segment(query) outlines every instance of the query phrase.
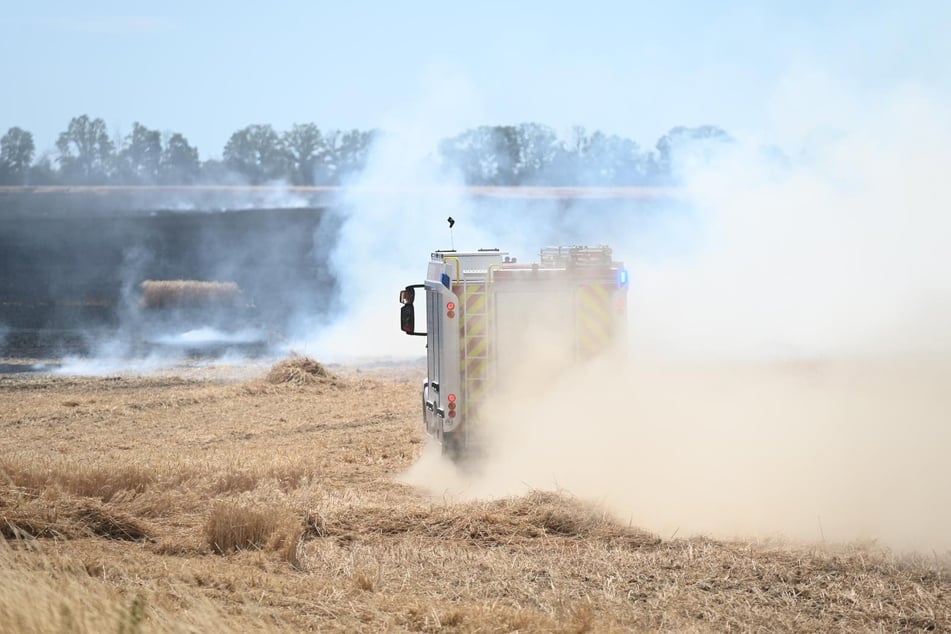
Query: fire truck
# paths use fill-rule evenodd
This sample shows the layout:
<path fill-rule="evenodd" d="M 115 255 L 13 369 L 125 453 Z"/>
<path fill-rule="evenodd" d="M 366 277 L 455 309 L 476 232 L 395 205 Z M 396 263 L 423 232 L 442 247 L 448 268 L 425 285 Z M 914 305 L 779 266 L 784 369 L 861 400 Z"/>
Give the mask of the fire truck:
<path fill-rule="evenodd" d="M 555 358 L 574 364 L 590 360 L 623 342 L 626 334 L 628 272 L 621 262 L 614 261 L 610 246 L 543 247 L 538 263 L 523 263 L 496 248 L 467 251 L 445 250 L 432 253 L 424 283 L 408 285 L 398 294 L 401 306 L 401 329 L 406 335 L 426 337 L 427 375 L 422 387 L 422 412 L 426 433 L 441 443 L 444 453 L 455 459 L 466 457 L 478 442 L 481 411 L 488 397 L 509 382 L 516 367 L 529 372 L 551 368 L 531 368 L 534 358 L 540 366 Z M 416 299 L 425 307 L 425 331 L 416 331 Z M 539 356 L 526 350 L 526 342 L 533 340 L 547 353 Z"/>

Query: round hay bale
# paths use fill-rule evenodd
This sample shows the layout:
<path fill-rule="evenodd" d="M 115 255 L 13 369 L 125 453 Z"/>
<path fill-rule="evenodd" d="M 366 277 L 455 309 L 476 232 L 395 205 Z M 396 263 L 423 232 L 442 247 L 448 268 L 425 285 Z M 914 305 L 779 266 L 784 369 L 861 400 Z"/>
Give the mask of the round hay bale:
<path fill-rule="evenodd" d="M 301 385 L 336 381 L 336 377 L 331 373 L 320 363 L 308 357 L 295 356 L 277 363 L 271 368 L 266 377 L 267 382 L 274 384 L 294 384 Z"/>

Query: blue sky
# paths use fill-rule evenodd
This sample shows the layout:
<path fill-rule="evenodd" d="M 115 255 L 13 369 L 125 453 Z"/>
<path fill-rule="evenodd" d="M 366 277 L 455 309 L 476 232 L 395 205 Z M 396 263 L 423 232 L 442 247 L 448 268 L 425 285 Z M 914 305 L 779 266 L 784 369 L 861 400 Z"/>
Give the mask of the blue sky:
<path fill-rule="evenodd" d="M 84 113 L 105 119 L 111 131 L 126 134 L 135 120 L 153 128 L 184 133 L 204 158 L 218 156 L 230 133 L 250 123 L 271 123 L 280 131 L 295 122 L 315 122 L 322 128 L 366 128 L 384 125 L 391 112 L 410 110 L 426 91 L 461 90 L 467 112 L 459 124 L 541 122 L 565 131 L 574 124 L 627 135 L 647 146 L 672 126 L 713 123 L 734 131 L 769 129 L 776 100 L 795 91 L 795 78 L 821 73 L 830 85 L 845 86 L 858 101 L 912 84 L 944 97 L 949 93 L 951 2 L 800 1 L 796 2 L 452 2 L 442 1 L 373 2 L 275 1 L 270 3 L 86 1 L 38 1 L 7 3 L 0 21 L 0 74 L 4 85 L 0 109 L 0 127 L 20 126 L 34 132 L 39 152 L 51 148 L 71 117 Z"/>

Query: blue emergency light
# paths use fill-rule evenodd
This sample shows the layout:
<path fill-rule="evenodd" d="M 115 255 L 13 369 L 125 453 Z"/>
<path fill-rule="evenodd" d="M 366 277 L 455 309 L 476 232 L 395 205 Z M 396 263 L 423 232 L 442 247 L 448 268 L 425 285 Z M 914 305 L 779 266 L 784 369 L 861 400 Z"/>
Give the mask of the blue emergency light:
<path fill-rule="evenodd" d="M 617 274 L 617 279 L 619 287 L 624 287 L 628 285 L 629 279 L 629 275 L 627 269 L 620 269 Z"/>

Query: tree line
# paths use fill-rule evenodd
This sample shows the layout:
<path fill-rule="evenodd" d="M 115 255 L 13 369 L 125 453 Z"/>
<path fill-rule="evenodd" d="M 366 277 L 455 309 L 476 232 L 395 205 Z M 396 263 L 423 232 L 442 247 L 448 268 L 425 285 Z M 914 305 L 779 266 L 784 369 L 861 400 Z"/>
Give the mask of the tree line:
<path fill-rule="evenodd" d="M 219 159 L 200 160 L 198 150 L 180 133 L 164 133 L 136 122 L 127 136 L 109 134 L 104 120 L 83 115 L 73 118 L 57 138 L 55 151 L 37 156 L 32 132 L 13 126 L 0 139 L 0 185 L 135 185 L 260 184 L 282 182 L 294 185 L 340 185 L 365 168 L 372 144 L 386 133 L 378 130 L 323 130 L 313 123 L 297 124 L 280 133 L 270 125 L 253 124 L 232 133 Z M 732 139 L 718 126 L 675 127 L 660 138 L 652 149 L 643 149 L 631 139 L 577 127 L 560 137 L 553 128 L 535 122 L 514 125 L 478 126 L 441 141 L 432 159 L 436 169 L 460 174 L 468 185 L 609 186 L 669 185 L 676 183 L 680 163 L 707 160 L 712 153 Z"/>

